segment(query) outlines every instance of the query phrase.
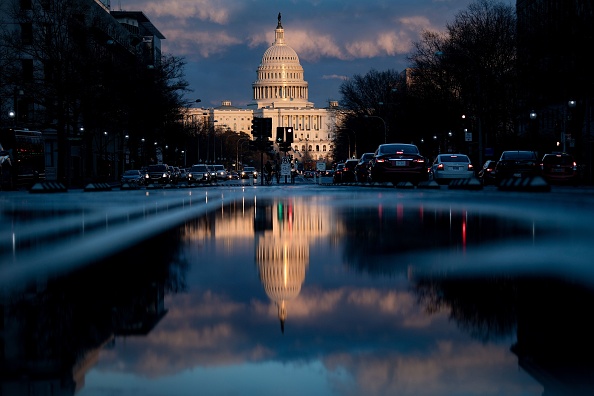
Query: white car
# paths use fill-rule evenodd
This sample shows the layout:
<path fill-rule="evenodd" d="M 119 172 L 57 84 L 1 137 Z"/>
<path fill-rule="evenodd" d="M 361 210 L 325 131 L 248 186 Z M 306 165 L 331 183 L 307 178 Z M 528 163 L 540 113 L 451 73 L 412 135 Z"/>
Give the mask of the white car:
<path fill-rule="evenodd" d="M 244 179 L 248 179 L 251 177 L 255 179 L 257 179 L 257 176 L 258 174 L 255 168 L 256 167 L 247 166 L 246 165 L 240 175 L 241 178 Z"/>
<path fill-rule="evenodd" d="M 430 169 L 430 178 L 440 184 L 445 184 L 455 179 L 465 179 L 475 177 L 474 169 L 470 159 L 466 154 L 439 154 L 435 159 Z"/>
<path fill-rule="evenodd" d="M 223 165 L 215 164 L 216 165 L 212 165 L 216 173 L 216 178 L 219 180 L 227 180 L 228 178 L 227 172 Z"/>

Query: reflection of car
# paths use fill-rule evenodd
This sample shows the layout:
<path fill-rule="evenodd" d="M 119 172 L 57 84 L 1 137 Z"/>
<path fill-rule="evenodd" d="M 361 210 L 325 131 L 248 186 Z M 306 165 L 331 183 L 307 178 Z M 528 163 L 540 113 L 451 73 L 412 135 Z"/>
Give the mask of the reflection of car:
<path fill-rule="evenodd" d="M 249 166 L 245 166 L 243 170 L 240 175 L 242 179 L 249 179 L 250 177 L 254 177 L 252 178 L 257 179 L 257 175 L 258 175 L 256 170 L 255 167 Z"/>
<path fill-rule="evenodd" d="M 341 180 L 343 182 L 355 182 L 356 180 L 355 172 L 355 168 L 359 161 L 360 160 L 354 159 L 350 159 L 344 162 L 344 167 L 342 171 Z"/>
<path fill-rule="evenodd" d="M 430 177 L 438 183 L 448 183 L 452 180 L 459 179 L 465 179 L 475 177 L 473 166 L 468 156 L 464 154 L 438 154 L 430 168 Z"/>
<path fill-rule="evenodd" d="M 344 163 L 338 163 L 336 166 L 336 167 L 333 174 L 333 183 L 340 183 L 342 180 L 342 172 L 344 168 Z"/>
<path fill-rule="evenodd" d="M 191 184 L 209 183 L 211 180 L 210 170 L 208 168 L 205 164 L 196 164 L 191 167 L 188 172 L 188 183 Z"/>
<path fill-rule="evenodd" d="M 169 166 L 165 164 L 155 164 L 153 165 L 149 165 L 145 177 L 146 182 L 149 183 L 166 184 L 172 182 L 172 175 L 171 170 Z"/>
<path fill-rule="evenodd" d="M 360 158 L 355 168 L 355 173 L 356 181 L 360 182 L 364 182 L 368 180 L 369 165 L 370 161 L 373 157 L 375 153 L 364 153 Z"/>
<path fill-rule="evenodd" d="M 212 165 L 216 173 L 216 178 L 219 180 L 227 180 L 227 172 L 224 167 L 223 165 L 215 164 L 216 165 Z"/>
<path fill-rule="evenodd" d="M 539 162 L 534 151 L 512 150 L 514 151 L 503 151 L 494 171 L 498 185 L 501 180 L 508 178 L 531 176 L 540 175 L 540 160 Z"/>
<path fill-rule="evenodd" d="M 481 169 L 477 172 L 477 177 L 483 185 L 491 185 L 496 184 L 495 173 L 495 168 L 498 161 L 492 160 L 486 160 Z"/>
<path fill-rule="evenodd" d="M 417 146 L 412 144 L 396 143 L 390 143 L 386 144 L 381 144 L 375 152 L 374 156 L 370 162 L 370 169 L 369 176 L 372 182 L 390 182 L 409 181 L 414 184 L 428 179 L 427 164 L 425 158 L 421 155 Z"/>
<path fill-rule="evenodd" d="M 126 184 L 143 185 L 144 183 L 145 175 L 139 170 L 126 170 L 122 176 L 121 179 L 121 184 Z"/>
<path fill-rule="evenodd" d="M 578 174 L 577 165 L 572 155 L 564 153 L 550 153 L 543 156 L 540 166 L 542 175 L 549 183 L 558 184 L 568 183 L 569 184 L 578 184 Z"/>

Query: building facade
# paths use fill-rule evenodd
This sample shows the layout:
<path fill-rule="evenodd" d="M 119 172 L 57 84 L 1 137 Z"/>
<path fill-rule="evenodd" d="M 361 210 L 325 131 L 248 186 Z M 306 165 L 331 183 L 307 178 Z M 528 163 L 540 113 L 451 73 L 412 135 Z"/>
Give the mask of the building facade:
<path fill-rule="evenodd" d="M 193 120 L 207 116 L 207 123 L 237 132 L 251 133 L 252 117 L 272 118 L 272 139 L 276 139 L 277 127 L 292 127 L 294 131 L 290 154 L 297 160 L 306 164 L 306 168 L 311 168 L 319 161 L 329 164 L 333 161 L 333 142 L 336 131 L 337 102 L 331 102 L 327 108 L 317 108 L 308 99 L 309 88 L 297 53 L 286 43 L 280 13 L 275 31 L 275 41 L 264 53 L 257 69 L 257 78 L 252 85 L 252 104 L 246 109 L 234 107 L 230 101 L 223 101 L 221 106 L 208 109 L 202 108 L 188 109 L 188 117 Z"/>

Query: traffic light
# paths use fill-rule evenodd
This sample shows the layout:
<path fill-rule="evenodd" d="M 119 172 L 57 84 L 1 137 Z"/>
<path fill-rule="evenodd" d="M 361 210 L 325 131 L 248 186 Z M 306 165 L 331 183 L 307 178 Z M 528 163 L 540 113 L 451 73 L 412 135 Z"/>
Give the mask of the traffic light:
<path fill-rule="evenodd" d="M 272 138 L 272 118 L 268 117 L 269 118 L 261 118 L 260 135 L 266 137 Z"/>
<path fill-rule="evenodd" d="M 291 127 L 285 127 L 285 142 L 290 143 L 288 144 L 293 143 L 293 128 Z"/>
<path fill-rule="evenodd" d="M 272 118 L 253 117 L 252 122 L 252 135 L 255 137 L 272 137 Z"/>
<path fill-rule="evenodd" d="M 285 128 L 283 127 L 277 127 L 276 130 L 276 141 L 279 142 L 284 140 L 284 136 Z"/>
<path fill-rule="evenodd" d="M 261 136 L 262 134 L 262 118 L 256 117 L 255 116 L 252 120 L 252 135 L 255 137 Z"/>

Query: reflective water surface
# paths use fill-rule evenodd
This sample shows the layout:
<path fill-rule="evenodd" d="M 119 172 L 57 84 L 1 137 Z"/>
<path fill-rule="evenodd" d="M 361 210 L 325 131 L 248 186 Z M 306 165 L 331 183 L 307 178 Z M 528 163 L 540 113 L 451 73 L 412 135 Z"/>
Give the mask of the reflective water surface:
<path fill-rule="evenodd" d="M 591 316 L 594 299 L 591 262 L 592 234 L 585 233 L 589 221 L 578 212 L 561 214 L 538 208 L 538 201 L 515 210 L 507 206 L 390 199 L 378 197 L 353 204 L 351 196 L 248 197 L 222 204 L 215 210 L 150 239 L 118 256 L 63 277 L 40 279 L 17 285 L 4 295 L 3 352 L 1 395 L 16 395 L 296 395 L 585 395 L 594 393 L 593 326 Z"/>

